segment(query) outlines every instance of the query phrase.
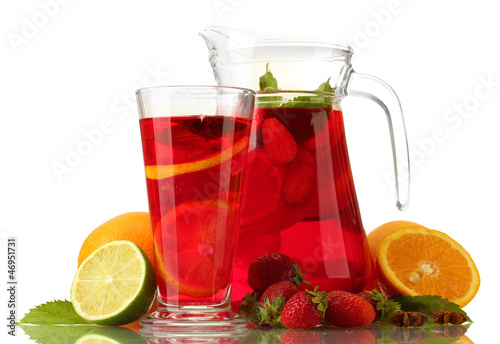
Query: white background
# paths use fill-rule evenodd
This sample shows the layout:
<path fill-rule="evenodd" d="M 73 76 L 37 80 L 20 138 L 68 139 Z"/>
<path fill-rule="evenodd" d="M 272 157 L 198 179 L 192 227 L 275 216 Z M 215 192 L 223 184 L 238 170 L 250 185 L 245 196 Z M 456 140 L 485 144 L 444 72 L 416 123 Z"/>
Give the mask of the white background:
<path fill-rule="evenodd" d="M 412 164 L 411 205 L 405 213 L 397 211 L 392 189 L 384 176 L 392 167 L 388 132 L 383 113 L 374 103 L 357 99 L 346 99 L 343 104 L 355 180 L 366 232 L 390 220 L 406 219 L 446 232 L 465 247 L 474 259 L 481 273 L 482 283 L 479 294 L 465 309 L 475 321 L 467 334 L 476 344 L 495 340 L 493 312 L 498 309 L 498 230 L 499 156 L 500 54 L 498 9 L 491 0 L 461 1 L 401 0 L 325 1 L 215 0 L 179 1 L 152 0 L 134 1 L 87 1 L 25 0 L 0 4 L 0 97 L 1 101 L 0 144 L 0 320 L 7 317 L 7 284 L 6 237 L 16 237 L 18 242 L 18 319 L 36 304 L 55 299 L 68 299 L 80 247 L 86 236 L 98 225 L 119 214 L 130 211 L 147 211 L 147 203 L 137 115 L 133 95 L 134 89 L 153 84 L 214 84 L 204 43 L 197 33 L 207 26 L 221 25 L 237 28 L 265 37 L 314 39 L 347 43 L 355 48 L 353 64 L 357 71 L 378 76 L 391 84 L 400 97 L 405 114 Z M 67 166 L 68 151 L 87 148 L 87 155 Z M 89 148 L 85 134 L 104 128 L 107 132 Z M 58 176 L 53 164 L 65 164 L 69 169 Z M 28 342 L 20 330 L 16 339 L 8 338 L 8 342 Z M 444 135 L 438 142 L 429 143 L 437 129 Z M 6 338 L 6 320 L 1 320 L 0 331 L 2 338 Z M 487 92 L 480 80 L 490 80 L 491 88 Z"/>

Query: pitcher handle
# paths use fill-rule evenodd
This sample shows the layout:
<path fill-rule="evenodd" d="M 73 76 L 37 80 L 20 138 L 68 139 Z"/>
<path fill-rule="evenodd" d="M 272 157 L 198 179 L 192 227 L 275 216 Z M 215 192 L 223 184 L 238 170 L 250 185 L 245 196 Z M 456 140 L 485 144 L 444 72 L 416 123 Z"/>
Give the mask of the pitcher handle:
<path fill-rule="evenodd" d="M 405 124 L 401 106 L 399 99 L 392 87 L 382 80 L 371 75 L 356 73 L 350 65 L 344 77 L 345 84 L 341 88 L 343 95 L 367 98 L 377 103 L 385 112 L 389 128 L 393 157 L 393 164 L 395 177 L 396 205 L 399 210 L 407 210 L 409 202 L 410 169 L 408 145 Z"/>

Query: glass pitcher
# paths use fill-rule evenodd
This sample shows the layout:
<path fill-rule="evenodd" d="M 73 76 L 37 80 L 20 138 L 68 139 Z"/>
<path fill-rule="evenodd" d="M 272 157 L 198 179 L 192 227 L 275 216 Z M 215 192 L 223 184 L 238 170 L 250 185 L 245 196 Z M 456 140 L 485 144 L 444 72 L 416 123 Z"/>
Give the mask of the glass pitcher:
<path fill-rule="evenodd" d="M 278 252 L 288 255 L 298 264 L 305 276 L 305 280 L 323 290 L 344 290 L 356 292 L 373 287 L 376 279 L 363 227 L 355 191 L 346 143 L 342 111 L 340 105 L 342 99 L 348 95 L 372 99 L 384 109 L 388 121 L 394 160 L 396 204 L 401 211 L 408 207 L 409 178 L 408 148 L 404 120 L 398 97 L 389 85 L 374 76 L 356 73 L 351 66 L 352 48 L 346 45 L 318 42 L 261 39 L 239 31 L 220 27 L 209 27 L 200 33 L 209 48 L 209 59 L 218 85 L 245 87 L 257 91 L 244 184 L 237 255 L 232 287 L 233 309 L 238 307 L 244 295 L 251 290 L 247 283 L 248 267 L 255 259 L 267 253 Z M 405 173 L 398 173 L 398 169 L 408 169 Z"/>

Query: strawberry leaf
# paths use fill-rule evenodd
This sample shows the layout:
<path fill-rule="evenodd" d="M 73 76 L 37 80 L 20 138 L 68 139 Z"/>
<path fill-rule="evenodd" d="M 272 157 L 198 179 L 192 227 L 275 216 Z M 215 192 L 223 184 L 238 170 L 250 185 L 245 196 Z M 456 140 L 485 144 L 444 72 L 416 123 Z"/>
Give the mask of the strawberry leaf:
<path fill-rule="evenodd" d="M 450 301 L 440 296 L 434 295 L 410 296 L 397 295 L 390 298 L 391 301 L 398 302 L 401 306 L 402 311 L 413 311 L 420 312 L 432 318 L 433 313 L 440 310 L 447 311 L 454 311 L 458 312 L 462 314 L 466 317 L 467 321 L 472 322 L 472 320 L 468 317 L 467 313 L 460 308 L 457 304 Z"/>
<path fill-rule="evenodd" d="M 312 285 L 308 282 L 303 279 L 305 278 L 298 265 L 296 263 L 294 266 L 295 274 L 295 276 L 292 281 L 297 287 L 297 289 L 300 285 L 300 283 L 302 283 L 310 287 L 312 287 Z"/>
<path fill-rule="evenodd" d="M 285 305 L 285 298 L 281 295 L 272 302 L 266 297 L 264 302 L 263 307 L 258 307 L 259 315 L 259 325 L 268 324 L 274 327 L 281 327 L 281 317 L 282 311 Z"/>
<path fill-rule="evenodd" d="M 322 312 L 322 319 L 324 319 L 325 313 L 328 306 L 328 301 L 324 298 L 327 294 L 327 292 L 323 291 L 318 291 L 319 287 L 320 286 L 316 286 L 313 291 L 307 290 L 306 288 L 305 292 L 312 296 L 313 296 L 311 300 L 314 304 L 316 304 L 317 309 Z"/>
<path fill-rule="evenodd" d="M 247 293 L 243 299 L 241 304 L 238 309 L 241 316 L 245 318 L 249 321 L 257 324 L 261 321 L 259 309 L 261 307 L 258 307 L 259 304 L 257 300 L 258 296 L 255 291 L 251 293 Z"/>
<path fill-rule="evenodd" d="M 381 317 L 380 321 L 388 321 L 389 318 L 394 312 L 402 310 L 401 306 L 398 302 L 386 298 L 379 292 L 375 289 L 366 292 L 371 295 L 374 300 L 377 301 L 377 309 L 382 311 Z"/>

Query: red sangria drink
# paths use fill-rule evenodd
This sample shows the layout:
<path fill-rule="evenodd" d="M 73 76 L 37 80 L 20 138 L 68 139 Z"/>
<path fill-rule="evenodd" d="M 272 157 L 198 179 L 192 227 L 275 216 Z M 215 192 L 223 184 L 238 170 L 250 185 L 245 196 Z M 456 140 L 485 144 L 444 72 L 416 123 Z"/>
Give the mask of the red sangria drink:
<path fill-rule="evenodd" d="M 258 95 L 252 125 L 251 142 L 245 179 L 238 248 L 233 281 L 233 310 L 237 308 L 245 294 L 252 291 L 247 283 L 248 266 L 257 258 L 267 253 L 278 252 L 288 255 L 299 265 L 306 281 L 325 290 L 343 290 L 358 292 L 370 286 L 374 277 L 369 251 L 357 201 L 348 155 L 341 109 L 332 94 L 327 97 L 323 94 L 287 94 L 291 100 L 286 101 L 284 93 L 276 92 L 272 96 Z"/>
<path fill-rule="evenodd" d="M 140 123 L 150 214 L 153 233 L 156 263 L 158 311 L 140 321 L 142 325 L 158 328 L 176 328 L 185 330 L 192 327 L 198 330 L 223 322 L 222 326 L 236 325 L 241 322 L 230 310 L 231 279 L 234 265 L 242 191 L 242 181 L 249 144 L 250 126 L 254 100 L 253 91 L 227 88 L 200 87 L 196 88 L 179 89 L 175 87 L 152 89 L 153 94 L 143 94 L 140 103 L 141 111 L 151 116 L 141 116 Z M 201 102 L 204 96 L 211 112 L 200 112 L 207 109 L 192 103 Z M 170 104 L 180 102 L 180 110 Z"/>
<path fill-rule="evenodd" d="M 146 169 L 147 185 L 152 225 L 154 231 L 155 255 L 158 266 L 157 277 L 159 298 L 166 304 L 180 304 L 221 303 L 226 296 L 230 280 L 235 253 L 235 242 L 237 233 L 238 207 L 240 206 L 241 190 L 240 180 L 248 142 L 250 120 L 220 117 L 190 116 L 192 117 L 166 117 L 141 119 L 140 123 Z"/>

